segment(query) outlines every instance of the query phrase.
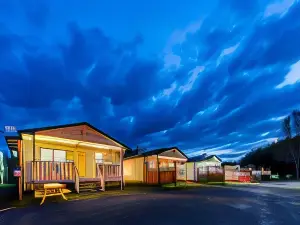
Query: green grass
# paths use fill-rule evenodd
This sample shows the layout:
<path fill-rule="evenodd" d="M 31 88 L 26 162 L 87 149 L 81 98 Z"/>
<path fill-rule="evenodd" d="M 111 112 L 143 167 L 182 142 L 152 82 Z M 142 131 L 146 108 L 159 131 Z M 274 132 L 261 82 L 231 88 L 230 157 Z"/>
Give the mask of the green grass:
<path fill-rule="evenodd" d="M 211 185 L 225 185 L 223 186 L 228 185 L 256 185 L 260 183 L 251 183 L 235 182 L 209 182 L 206 184 Z"/>
<path fill-rule="evenodd" d="M 173 183 L 162 185 L 162 188 L 165 189 L 177 189 L 192 188 L 200 187 L 203 186 L 199 183 L 195 183 L 187 182 L 189 183 L 183 182 L 177 182 L 175 186 L 175 183 Z"/>
<path fill-rule="evenodd" d="M 0 188 L 7 188 L 14 187 L 17 185 L 15 184 L 0 184 Z"/>
<path fill-rule="evenodd" d="M 96 199 L 97 199 L 105 197 L 120 196 L 121 196 L 133 194 L 140 194 L 145 193 L 145 189 L 136 187 L 138 188 L 127 188 L 124 190 L 110 190 L 103 192 L 97 192 L 79 193 L 81 194 L 73 193 L 65 194 L 69 202 L 70 201 Z M 22 201 L 16 200 L 11 202 L 9 206 L 18 207 L 26 207 L 30 205 L 34 205 L 38 206 L 43 198 L 34 198 L 34 193 L 27 193 L 23 195 L 23 199 Z M 62 203 L 67 202 L 60 196 L 51 196 L 46 198 L 44 205 L 51 202 Z M 152 191 L 152 189 L 147 189 L 146 187 L 147 192 Z"/>

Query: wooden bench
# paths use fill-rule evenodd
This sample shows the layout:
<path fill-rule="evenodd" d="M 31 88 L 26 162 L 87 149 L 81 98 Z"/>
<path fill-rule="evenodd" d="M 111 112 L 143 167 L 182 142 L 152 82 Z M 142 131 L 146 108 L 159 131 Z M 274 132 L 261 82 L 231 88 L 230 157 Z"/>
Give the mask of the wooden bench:
<path fill-rule="evenodd" d="M 41 205 L 43 204 L 46 198 L 46 197 L 53 196 L 62 196 L 63 199 L 67 200 L 67 199 L 64 194 L 72 192 L 70 190 L 66 189 L 64 184 L 56 183 L 52 183 L 50 184 L 44 184 L 44 188 L 41 190 L 36 190 L 35 193 L 35 197 L 38 198 L 42 198 L 42 200 L 40 204 Z"/>

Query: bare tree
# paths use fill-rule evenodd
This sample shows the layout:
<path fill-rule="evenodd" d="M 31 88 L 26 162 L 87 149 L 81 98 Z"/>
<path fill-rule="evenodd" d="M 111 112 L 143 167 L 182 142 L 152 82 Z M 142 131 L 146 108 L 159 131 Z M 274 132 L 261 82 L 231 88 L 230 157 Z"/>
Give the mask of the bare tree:
<path fill-rule="evenodd" d="M 300 134 L 300 119 L 300 115 L 297 110 L 292 113 L 292 118 L 291 116 L 287 116 L 283 121 L 282 125 L 282 129 L 285 136 L 289 143 L 289 150 L 296 168 L 296 178 L 299 179 L 299 176 L 300 150 L 298 147 L 293 145 L 293 131 L 291 123 L 293 117 L 293 122 L 294 130 L 296 135 L 295 136 L 298 134 Z"/>
<path fill-rule="evenodd" d="M 294 110 L 292 113 L 293 120 L 293 124 L 294 130 L 296 136 L 300 136 L 300 110 Z"/>
<path fill-rule="evenodd" d="M 292 113 L 293 120 L 293 124 L 295 136 L 295 140 L 297 144 L 298 151 L 296 150 L 297 154 L 296 152 L 296 158 L 298 162 L 298 169 L 299 171 L 300 163 L 300 111 L 298 110 L 294 110 Z"/>

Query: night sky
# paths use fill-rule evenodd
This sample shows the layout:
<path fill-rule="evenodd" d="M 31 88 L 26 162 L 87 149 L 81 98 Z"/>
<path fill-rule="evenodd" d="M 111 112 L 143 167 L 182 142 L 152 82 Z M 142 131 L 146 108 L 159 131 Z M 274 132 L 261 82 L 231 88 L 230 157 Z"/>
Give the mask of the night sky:
<path fill-rule="evenodd" d="M 281 119 L 293 110 L 300 108 L 300 38 L 300 2 L 296 0 L 191 0 L 187 1 L 161 0 L 144 1 L 136 0 L 86 0 L 0 0 L 0 126 L 15 125 L 17 129 L 86 121 L 121 141 L 134 148 L 138 145 L 148 149 L 172 146 L 177 146 L 190 156 L 206 153 L 217 154 L 224 160 L 236 160 L 255 147 L 272 142 L 281 136 Z M 0 149 L 6 149 L 5 142 L 1 136 Z"/>

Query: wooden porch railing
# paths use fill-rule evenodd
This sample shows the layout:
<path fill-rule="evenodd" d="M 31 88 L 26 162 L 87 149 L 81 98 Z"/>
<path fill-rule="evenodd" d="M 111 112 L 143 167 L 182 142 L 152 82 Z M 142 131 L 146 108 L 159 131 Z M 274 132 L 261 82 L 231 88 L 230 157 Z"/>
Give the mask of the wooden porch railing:
<path fill-rule="evenodd" d="M 121 172 L 121 168 L 119 164 L 107 164 L 97 163 L 97 176 L 101 179 L 102 176 L 103 178 L 103 180 L 106 181 L 121 181 L 122 177 Z"/>
<path fill-rule="evenodd" d="M 28 183 L 34 183 L 55 182 L 75 182 L 75 175 L 76 177 L 74 166 L 75 166 L 73 162 L 64 162 L 42 161 L 29 161 L 27 162 L 26 163 L 26 172 L 25 181 Z"/>

